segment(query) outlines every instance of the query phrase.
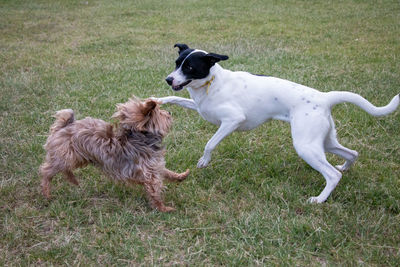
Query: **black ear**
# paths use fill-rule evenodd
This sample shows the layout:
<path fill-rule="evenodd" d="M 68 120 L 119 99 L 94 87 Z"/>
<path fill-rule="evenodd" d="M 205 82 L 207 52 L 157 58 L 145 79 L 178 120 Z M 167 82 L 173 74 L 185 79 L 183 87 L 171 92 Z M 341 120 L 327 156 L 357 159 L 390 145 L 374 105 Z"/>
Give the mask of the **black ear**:
<path fill-rule="evenodd" d="M 182 44 L 178 43 L 174 45 L 174 47 L 178 47 L 179 48 L 179 52 L 178 53 L 180 54 L 184 51 L 190 48 L 185 44 Z"/>
<path fill-rule="evenodd" d="M 222 61 L 220 60 L 225 60 L 229 59 L 229 57 L 225 55 L 221 55 L 213 53 L 208 53 L 210 54 L 206 54 L 205 57 L 209 60 L 212 65 L 213 65 L 217 62 Z"/>

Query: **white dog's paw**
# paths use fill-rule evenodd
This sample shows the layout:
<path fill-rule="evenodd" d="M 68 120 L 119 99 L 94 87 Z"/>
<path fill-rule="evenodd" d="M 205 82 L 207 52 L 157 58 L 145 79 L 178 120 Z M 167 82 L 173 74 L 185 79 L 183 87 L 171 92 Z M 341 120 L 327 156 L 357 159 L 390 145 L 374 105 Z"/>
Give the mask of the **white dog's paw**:
<path fill-rule="evenodd" d="M 349 171 L 350 166 L 348 166 L 345 164 L 341 165 L 336 165 L 335 168 L 340 171 L 343 172 L 347 171 L 348 169 Z"/>
<path fill-rule="evenodd" d="M 207 167 L 210 161 L 210 158 L 208 158 L 204 156 L 203 157 L 202 156 L 198 162 L 197 167 L 198 168 L 203 168 Z"/>
<path fill-rule="evenodd" d="M 162 104 L 164 104 L 164 101 L 163 103 L 162 98 L 153 97 L 149 97 L 149 99 L 159 103 Z"/>
<path fill-rule="evenodd" d="M 344 166 L 342 165 L 335 165 L 335 168 L 340 171 L 342 172 L 344 168 Z"/>
<path fill-rule="evenodd" d="M 325 201 L 321 201 L 318 197 L 311 197 L 308 199 L 308 203 L 321 203 Z"/>

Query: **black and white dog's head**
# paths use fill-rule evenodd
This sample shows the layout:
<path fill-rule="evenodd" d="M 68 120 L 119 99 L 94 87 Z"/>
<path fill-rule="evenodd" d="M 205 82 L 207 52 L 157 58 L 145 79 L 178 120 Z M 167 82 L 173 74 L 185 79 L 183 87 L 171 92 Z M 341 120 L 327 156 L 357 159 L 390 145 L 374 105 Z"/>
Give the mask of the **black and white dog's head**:
<path fill-rule="evenodd" d="M 217 61 L 226 60 L 230 57 L 224 55 L 220 55 L 212 53 L 208 53 L 204 51 L 200 50 L 191 49 L 185 44 L 175 44 L 174 47 L 179 47 L 179 55 L 176 61 L 176 67 L 174 71 L 166 78 L 166 82 L 171 86 L 173 90 L 177 91 L 182 90 L 185 86 L 189 85 L 192 81 L 206 78 L 210 74 L 210 69 L 214 66 Z"/>

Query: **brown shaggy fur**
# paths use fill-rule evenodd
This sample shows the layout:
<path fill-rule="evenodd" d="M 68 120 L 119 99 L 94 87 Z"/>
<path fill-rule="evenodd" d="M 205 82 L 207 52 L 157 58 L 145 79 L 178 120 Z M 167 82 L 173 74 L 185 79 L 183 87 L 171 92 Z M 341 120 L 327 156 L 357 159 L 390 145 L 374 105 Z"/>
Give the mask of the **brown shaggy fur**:
<path fill-rule="evenodd" d="M 175 208 L 165 206 L 161 197 L 163 186 L 163 179 L 165 178 L 171 181 L 182 181 L 188 176 L 189 170 L 179 174 L 165 168 L 164 151 L 162 144 L 162 138 L 168 133 L 172 120 L 168 112 L 160 109 L 158 103 L 150 99 L 142 102 L 134 98 L 125 103 L 117 105 L 117 112 L 112 116 L 120 121 L 115 128 L 110 124 L 101 120 L 88 117 L 84 119 L 75 121 L 72 109 L 59 110 L 55 115 L 56 119 L 50 130 L 50 134 L 44 147 L 47 153 L 44 163 L 40 167 L 41 183 L 43 194 L 50 199 L 50 182 L 57 173 L 63 173 L 65 178 L 73 184 L 79 185 L 72 171 L 90 164 L 95 165 L 114 180 L 130 183 L 138 183 L 143 185 L 152 206 L 163 212 L 171 211 Z"/>

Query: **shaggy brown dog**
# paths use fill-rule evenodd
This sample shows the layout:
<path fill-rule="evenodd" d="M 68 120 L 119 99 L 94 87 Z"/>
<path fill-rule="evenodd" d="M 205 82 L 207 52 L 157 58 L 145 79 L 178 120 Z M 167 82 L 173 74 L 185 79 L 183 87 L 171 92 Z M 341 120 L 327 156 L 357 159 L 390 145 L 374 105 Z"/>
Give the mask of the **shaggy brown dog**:
<path fill-rule="evenodd" d="M 143 185 L 152 206 L 163 212 L 171 211 L 175 208 L 165 206 L 161 197 L 163 186 L 163 178 L 173 181 L 182 181 L 188 176 L 189 170 L 179 174 L 166 169 L 164 157 L 165 152 L 162 146 L 162 139 L 168 132 L 172 122 L 170 114 L 166 111 L 160 109 L 158 103 L 153 100 L 142 102 L 134 98 L 125 103 L 117 105 L 117 112 L 112 116 L 120 121 L 115 128 L 110 124 L 101 120 L 88 117 L 84 119 L 75 121 L 73 110 L 67 109 L 58 111 L 55 116 L 56 120 L 50 130 L 50 134 L 44 147 L 47 153 L 44 163 L 40 167 L 41 183 L 43 194 L 50 199 L 50 182 L 57 173 L 63 173 L 66 179 L 73 184 L 79 184 L 72 172 L 75 169 L 83 167 L 91 163 L 115 180 L 130 183 L 138 183 Z"/>

